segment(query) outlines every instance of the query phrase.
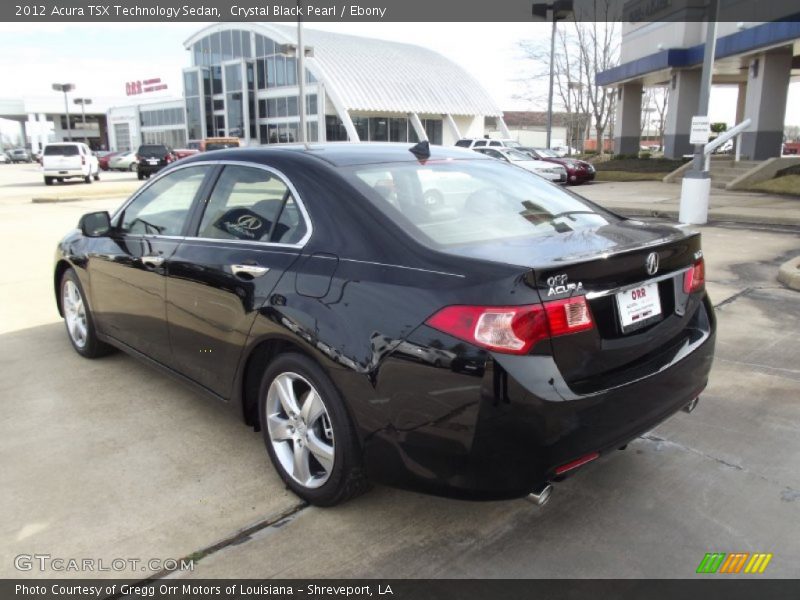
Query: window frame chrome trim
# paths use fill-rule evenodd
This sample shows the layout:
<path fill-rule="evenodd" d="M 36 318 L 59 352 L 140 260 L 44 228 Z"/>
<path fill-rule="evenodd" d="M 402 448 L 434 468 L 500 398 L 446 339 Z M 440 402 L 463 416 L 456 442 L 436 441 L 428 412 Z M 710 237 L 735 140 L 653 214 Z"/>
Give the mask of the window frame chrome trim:
<path fill-rule="evenodd" d="M 233 240 L 195 236 L 166 236 L 150 234 L 123 234 L 130 237 L 154 239 L 176 239 L 188 241 L 193 240 L 215 243 L 228 243 L 250 245 L 254 244 L 277 248 L 283 248 L 304 249 L 313 234 L 313 222 L 293 183 L 285 173 L 271 166 L 253 162 L 232 160 L 199 160 L 180 165 L 176 165 L 162 172 L 144 185 L 122 204 L 111 216 L 112 224 L 125 209 L 150 187 L 163 178 L 179 170 L 196 166 L 224 166 L 229 165 L 260 169 L 268 172 L 280 178 L 290 191 L 294 200 L 297 204 L 306 226 L 307 231 L 301 240 L 292 244 L 269 242 L 258 240 Z"/>

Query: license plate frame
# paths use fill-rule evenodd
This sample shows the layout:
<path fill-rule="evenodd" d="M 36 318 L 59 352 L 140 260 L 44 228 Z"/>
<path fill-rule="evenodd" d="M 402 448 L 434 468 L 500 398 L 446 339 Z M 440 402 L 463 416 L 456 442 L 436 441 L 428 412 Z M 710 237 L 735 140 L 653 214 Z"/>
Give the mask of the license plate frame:
<path fill-rule="evenodd" d="M 158 165 L 158 162 L 160 162 L 156 159 L 148 159 L 148 164 L 154 166 Z"/>
<path fill-rule="evenodd" d="M 645 281 L 638 285 L 629 287 L 616 293 L 615 300 L 620 326 L 623 333 L 629 333 L 638 330 L 664 318 L 658 282 L 649 282 Z"/>

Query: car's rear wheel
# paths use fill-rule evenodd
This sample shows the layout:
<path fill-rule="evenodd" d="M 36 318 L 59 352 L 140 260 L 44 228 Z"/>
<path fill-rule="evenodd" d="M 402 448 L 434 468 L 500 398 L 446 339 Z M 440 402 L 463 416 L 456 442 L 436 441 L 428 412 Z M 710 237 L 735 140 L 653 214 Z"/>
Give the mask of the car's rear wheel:
<path fill-rule="evenodd" d="M 53 178 L 51 177 L 44 177 L 44 181 L 45 185 L 52 185 L 53 183 Z"/>
<path fill-rule="evenodd" d="M 139 180 L 143 180 L 144 178 L 144 174 L 142 172 L 138 172 L 137 175 L 137 176 Z"/>
<path fill-rule="evenodd" d="M 109 353 L 113 349 L 97 338 L 93 319 L 76 273 L 72 269 L 68 269 L 62 276 L 60 288 L 61 305 L 69 338 L 74 349 L 81 355 L 87 358 L 95 358 Z"/>
<path fill-rule="evenodd" d="M 98 167 L 98 169 L 94 175 L 94 181 L 99 181 L 100 179 L 100 171 Z"/>
<path fill-rule="evenodd" d="M 129 167 L 129 171 L 133 172 L 138 170 L 138 167 L 136 163 L 131 163 Z"/>
<path fill-rule="evenodd" d="M 86 184 L 91 184 L 92 182 L 92 176 L 90 171 L 89 174 L 84 177 L 84 180 Z"/>
<path fill-rule="evenodd" d="M 363 472 L 358 442 L 343 402 L 331 380 L 317 364 L 302 354 L 290 353 L 278 358 L 270 364 L 262 379 L 259 400 L 259 414 L 262 432 L 270 458 L 287 486 L 304 500 L 319 506 L 332 506 L 363 493 L 369 486 Z"/>

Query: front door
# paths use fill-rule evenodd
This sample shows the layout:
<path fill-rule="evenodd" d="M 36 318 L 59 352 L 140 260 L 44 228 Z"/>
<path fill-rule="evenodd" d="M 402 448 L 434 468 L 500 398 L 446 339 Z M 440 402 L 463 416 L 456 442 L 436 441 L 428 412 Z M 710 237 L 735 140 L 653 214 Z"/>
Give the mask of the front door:
<path fill-rule="evenodd" d="M 89 255 L 88 271 L 91 282 L 92 309 L 100 331 L 161 362 L 169 363 L 170 354 L 165 305 L 167 267 L 184 234 L 192 205 L 211 166 L 197 166 L 177 170 L 155 181 L 140 192 L 115 218 L 113 232 L 108 238 L 98 238 Z"/>
<path fill-rule="evenodd" d="M 229 397 L 240 357 L 256 315 L 283 274 L 297 258 L 310 231 L 310 226 L 290 183 L 271 170 L 253 166 L 225 165 L 202 212 L 196 217 L 195 234 L 184 239 L 170 260 L 170 276 L 167 283 L 167 315 L 176 369 L 223 397 Z"/>

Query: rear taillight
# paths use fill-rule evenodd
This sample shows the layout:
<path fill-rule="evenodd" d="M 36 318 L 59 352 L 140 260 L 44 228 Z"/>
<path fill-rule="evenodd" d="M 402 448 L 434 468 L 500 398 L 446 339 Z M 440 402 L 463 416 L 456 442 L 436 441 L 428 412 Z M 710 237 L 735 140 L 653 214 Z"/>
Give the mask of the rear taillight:
<path fill-rule="evenodd" d="M 592 318 L 588 305 L 584 296 L 570 298 L 548 302 L 544 305 L 547 313 L 551 336 L 557 336 L 574 333 L 586 330 L 592 329 L 594 326 Z"/>
<path fill-rule="evenodd" d="M 695 262 L 684 275 L 684 292 L 688 294 L 700 291 L 704 289 L 705 278 L 704 259 L 701 258 Z"/>
<path fill-rule="evenodd" d="M 492 351 L 515 354 L 527 354 L 540 341 L 550 337 L 563 335 L 591 329 L 594 324 L 584 296 L 548 302 L 543 305 L 503 306 L 449 306 L 440 310 L 426 321 L 427 325 L 453 336 Z"/>

